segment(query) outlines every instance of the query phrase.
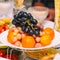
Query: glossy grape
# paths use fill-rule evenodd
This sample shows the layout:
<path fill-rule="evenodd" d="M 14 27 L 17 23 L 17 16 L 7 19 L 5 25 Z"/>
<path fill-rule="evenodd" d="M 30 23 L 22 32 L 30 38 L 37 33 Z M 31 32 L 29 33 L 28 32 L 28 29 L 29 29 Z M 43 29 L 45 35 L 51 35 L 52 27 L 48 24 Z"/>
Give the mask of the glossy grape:
<path fill-rule="evenodd" d="M 33 19 L 33 16 L 29 13 L 28 12 L 28 17 L 29 19 Z"/>
<path fill-rule="evenodd" d="M 27 33 L 29 32 L 29 28 L 27 27 L 25 30 L 26 34 Z"/>
<path fill-rule="evenodd" d="M 35 24 L 31 23 L 30 22 L 31 27 L 35 27 Z"/>
<path fill-rule="evenodd" d="M 29 20 L 27 18 L 23 17 L 21 18 L 22 22 L 26 22 L 24 21 Z"/>
<path fill-rule="evenodd" d="M 33 35 L 39 36 L 40 32 L 40 28 L 36 26 L 38 22 L 37 21 L 37 20 L 33 18 L 33 16 L 29 13 L 22 11 L 21 10 L 18 14 L 14 15 L 14 19 L 12 20 L 12 24 L 13 24 L 17 27 L 21 27 L 23 29 L 21 30 L 27 33 L 27 34 L 31 35 L 35 34 Z"/>
<path fill-rule="evenodd" d="M 15 16 L 14 14 L 14 19 L 17 18 L 18 18 L 18 14 L 16 14 Z"/>
<path fill-rule="evenodd" d="M 21 18 L 23 16 L 24 12 L 22 11 L 21 10 L 18 14 L 19 17 Z"/>
<path fill-rule="evenodd" d="M 33 35 L 34 32 L 33 31 L 30 27 L 28 33 L 29 35 Z"/>
<path fill-rule="evenodd" d="M 36 31 L 35 29 L 34 33 L 37 37 L 38 36 L 40 35 L 40 31 Z"/>
<path fill-rule="evenodd" d="M 16 24 L 16 20 L 14 18 L 12 21 L 12 24 L 16 25 L 14 24 Z"/>
<path fill-rule="evenodd" d="M 22 31 L 25 31 L 26 30 L 26 26 L 24 24 L 22 27 Z"/>
<path fill-rule="evenodd" d="M 30 21 L 34 24 L 37 24 L 37 20 L 35 19 L 34 19 Z"/>
<path fill-rule="evenodd" d="M 40 27 L 35 27 L 35 31 L 40 31 Z"/>
<path fill-rule="evenodd" d="M 27 18 L 28 17 L 28 13 L 26 12 L 24 12 L 23 15 L 23 17 Z"/>

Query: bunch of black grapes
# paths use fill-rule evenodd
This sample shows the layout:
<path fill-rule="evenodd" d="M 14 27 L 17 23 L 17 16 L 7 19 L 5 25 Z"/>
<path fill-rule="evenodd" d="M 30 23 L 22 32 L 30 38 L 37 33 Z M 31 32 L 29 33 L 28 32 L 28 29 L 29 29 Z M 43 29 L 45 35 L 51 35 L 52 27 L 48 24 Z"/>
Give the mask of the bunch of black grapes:
<path fill-rule="evenodd" d="M 13 18 L 12 24 L 13 24 L 17 27 L 21 27 L 22 28 L 22 32 L 23 31 L 29 34 L 29 35 L 33 35 L 33 34 L 37 36 L 41 35 L 40 34 L 40 28 L 35 25 L 38 23 L 36 19 L 34 19 L 32 15 L 29 13 L 22 11 L 18 13 L 19 14 L 14 15 L 14 20 Z"/>

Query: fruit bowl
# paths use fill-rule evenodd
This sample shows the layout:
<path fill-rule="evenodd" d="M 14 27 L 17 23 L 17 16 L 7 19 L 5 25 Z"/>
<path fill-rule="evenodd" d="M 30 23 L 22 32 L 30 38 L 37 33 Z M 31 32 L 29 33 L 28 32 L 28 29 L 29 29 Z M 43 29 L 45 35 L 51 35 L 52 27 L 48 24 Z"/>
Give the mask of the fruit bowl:
<path fill-rule="evenodd" d="M 32 14 L 24 11 L 20 11 L 18 14 L 14 15 L 14 18 L 11 23 L 12 23 L 12 25 L 10 29 L 5 31 L 6 32 L 1 33 L 0 37 L 1 43 L 6 44 L 8 46 L 13 47 L 11 48 L 16 48 L 24 50 L 35 50 L 40 49 L 53 47 L 57 45 L 58 44 L 60 43 L 58 42 L 60 38 L 59 36 L 60 34 L 55 30 L 49 27 L 47 27 L 47 26 L 49 23 L 46 25 L 45 24 L 44 22 L 45 28 L 41 26 L 43 25 L 40 24 L 40 21 L 39 21 L 32 16 Z M 57 38 L 58 36 L 58 40 Z"/>
<path fill-rule="evenodd" d="M 26 50 L 35 50 L 47 48 L 54 47 L 59 44 L 60 44 L 59 41 L 59 37 L 60 39 L 59 35 L 60 35 L 56 30 L 55 33 L 55 37 L 50 45 L 38 48 L 28 48 L 18 47 L 8 42 L 7 38 L 8 32 L 8 30 L 6 31 L 1 34 L 0 35 L 0 41 L 4 44 L 13 48 L 16 48 Z"/>
<path fill-rule="evenodd" d="M 57 45 L 52 42 L 55 42 L 56 44 L 55 38 L 57 34 L 57 37 L 59 33 L 58 33 L 53 29 L 49 27 L 44 28 L 44 26 L 43 28 L 41 24 L 39 20 L 38 22 L 38 20 L 34 18 L 35 17 L 31 15 L 33 14 L 24 11 L 20 11 L 18 14 L 14 15 L 14 18 L 11 23 L 12 23 L 12 25 L 10 29 L 5 31 L 6 32 L 1 33 L 0 39 L 2 43 L 7 45 L 8 46 L 13 47 L 11 48 L 16 48 L 24 50 L 35 50 L 40 49 L 47 48 Z"/>
<path fill-rule="evenodd" d="M 10 43 L 10 41 L 9 43 L 7 37 L 8 33 L 8 30 L 0 34 L 0 39 L 1 43 L 2 43 L 13 48 L 24 50 L 37 50 L 47 48 L 54 47 L 59 44 L 60 44 L 59 40 L 60 42 L 59 38 L 60 40 L 60 33 L 55 30 L 54 29 L 55 35 L 55 36 L 50 45 L 45 46 L 37 48 L 33 47 L 35 48 L 29 48 L 19 47 Z M 47 26 L 49 23 L 48 21 L 48 23 Z M 46 28 L 46 25 L 45 26 Z M 57 37 L 58 37 L 58 38 L 57 39 Z"/>

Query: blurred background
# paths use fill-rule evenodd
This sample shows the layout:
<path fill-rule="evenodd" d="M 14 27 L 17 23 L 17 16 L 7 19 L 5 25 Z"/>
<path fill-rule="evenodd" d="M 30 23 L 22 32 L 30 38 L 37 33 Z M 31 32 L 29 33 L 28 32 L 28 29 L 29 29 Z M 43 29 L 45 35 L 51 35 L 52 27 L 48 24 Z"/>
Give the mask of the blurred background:
<path fill-rule="evenodd" d="M 13 18 L 14 15 L 21 10 L 24 10 L 32 6 L 32 0 L 0 0 L 0 20 L 1 18 L 5 18 L 8 17 L 8 18 Z M 19 55 L 19 59 L 18 60 L 38 60 L 41 59 L 41 57 L 46 57 L 47 56 L 49 58 L 51 57 L 51 60 L 53 60 L 53 58 L 55 54 L 58 53 L 58 50 L 57 49 L 55 50 L 54 48 L 46 49 L 45 50 L 34 51 L 34 52 L 32 52 L 31 51 L 29 52 L 29 51 L 25 53 L 23 53 L 23 52 L 21 53 L 22 52 L 14 49 L 13 49 L 14 53 L 16 53 L 17 55 Z M 0 48 L 0 50 L 6 50 L 7 48 L 6 49 L 5 48 Z M 5 3 L 8 2 L 8 4 Z M 12 49 L 12 48 L 9 48 L 9 49 Z M 24 8 L 24 9 L 21 8 Z M 9 21 L 11 21 L 9 20 Z M 46 52 L 44 53 L 44 52 Z M 37 14 L 38 15 L 38 14 Z M 1 24 L 1 23 L 0 23 Z M 0 46 L 1 47 L 1 46 Z M 20 54 L 19 53 L 20 53 Z M 43 60 L 43 59 L 42 60 Z"/>

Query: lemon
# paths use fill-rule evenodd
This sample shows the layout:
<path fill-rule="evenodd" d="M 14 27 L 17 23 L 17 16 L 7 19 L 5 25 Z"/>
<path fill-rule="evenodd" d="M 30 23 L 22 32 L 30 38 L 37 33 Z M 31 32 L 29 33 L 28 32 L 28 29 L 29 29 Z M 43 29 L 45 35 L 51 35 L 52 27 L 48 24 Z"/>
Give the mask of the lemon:
<path fill-rule="evenodd" d="M 1 20 L 0 21 L 0 26 L 4 24 L 5 24 L 5 22 Z"/>
<path fill-rule="evenodd" d="M 7 24 L 9 24 L 10 23 L 12 19 L 10 18 L 4 18 L 1 20 Z"/>

